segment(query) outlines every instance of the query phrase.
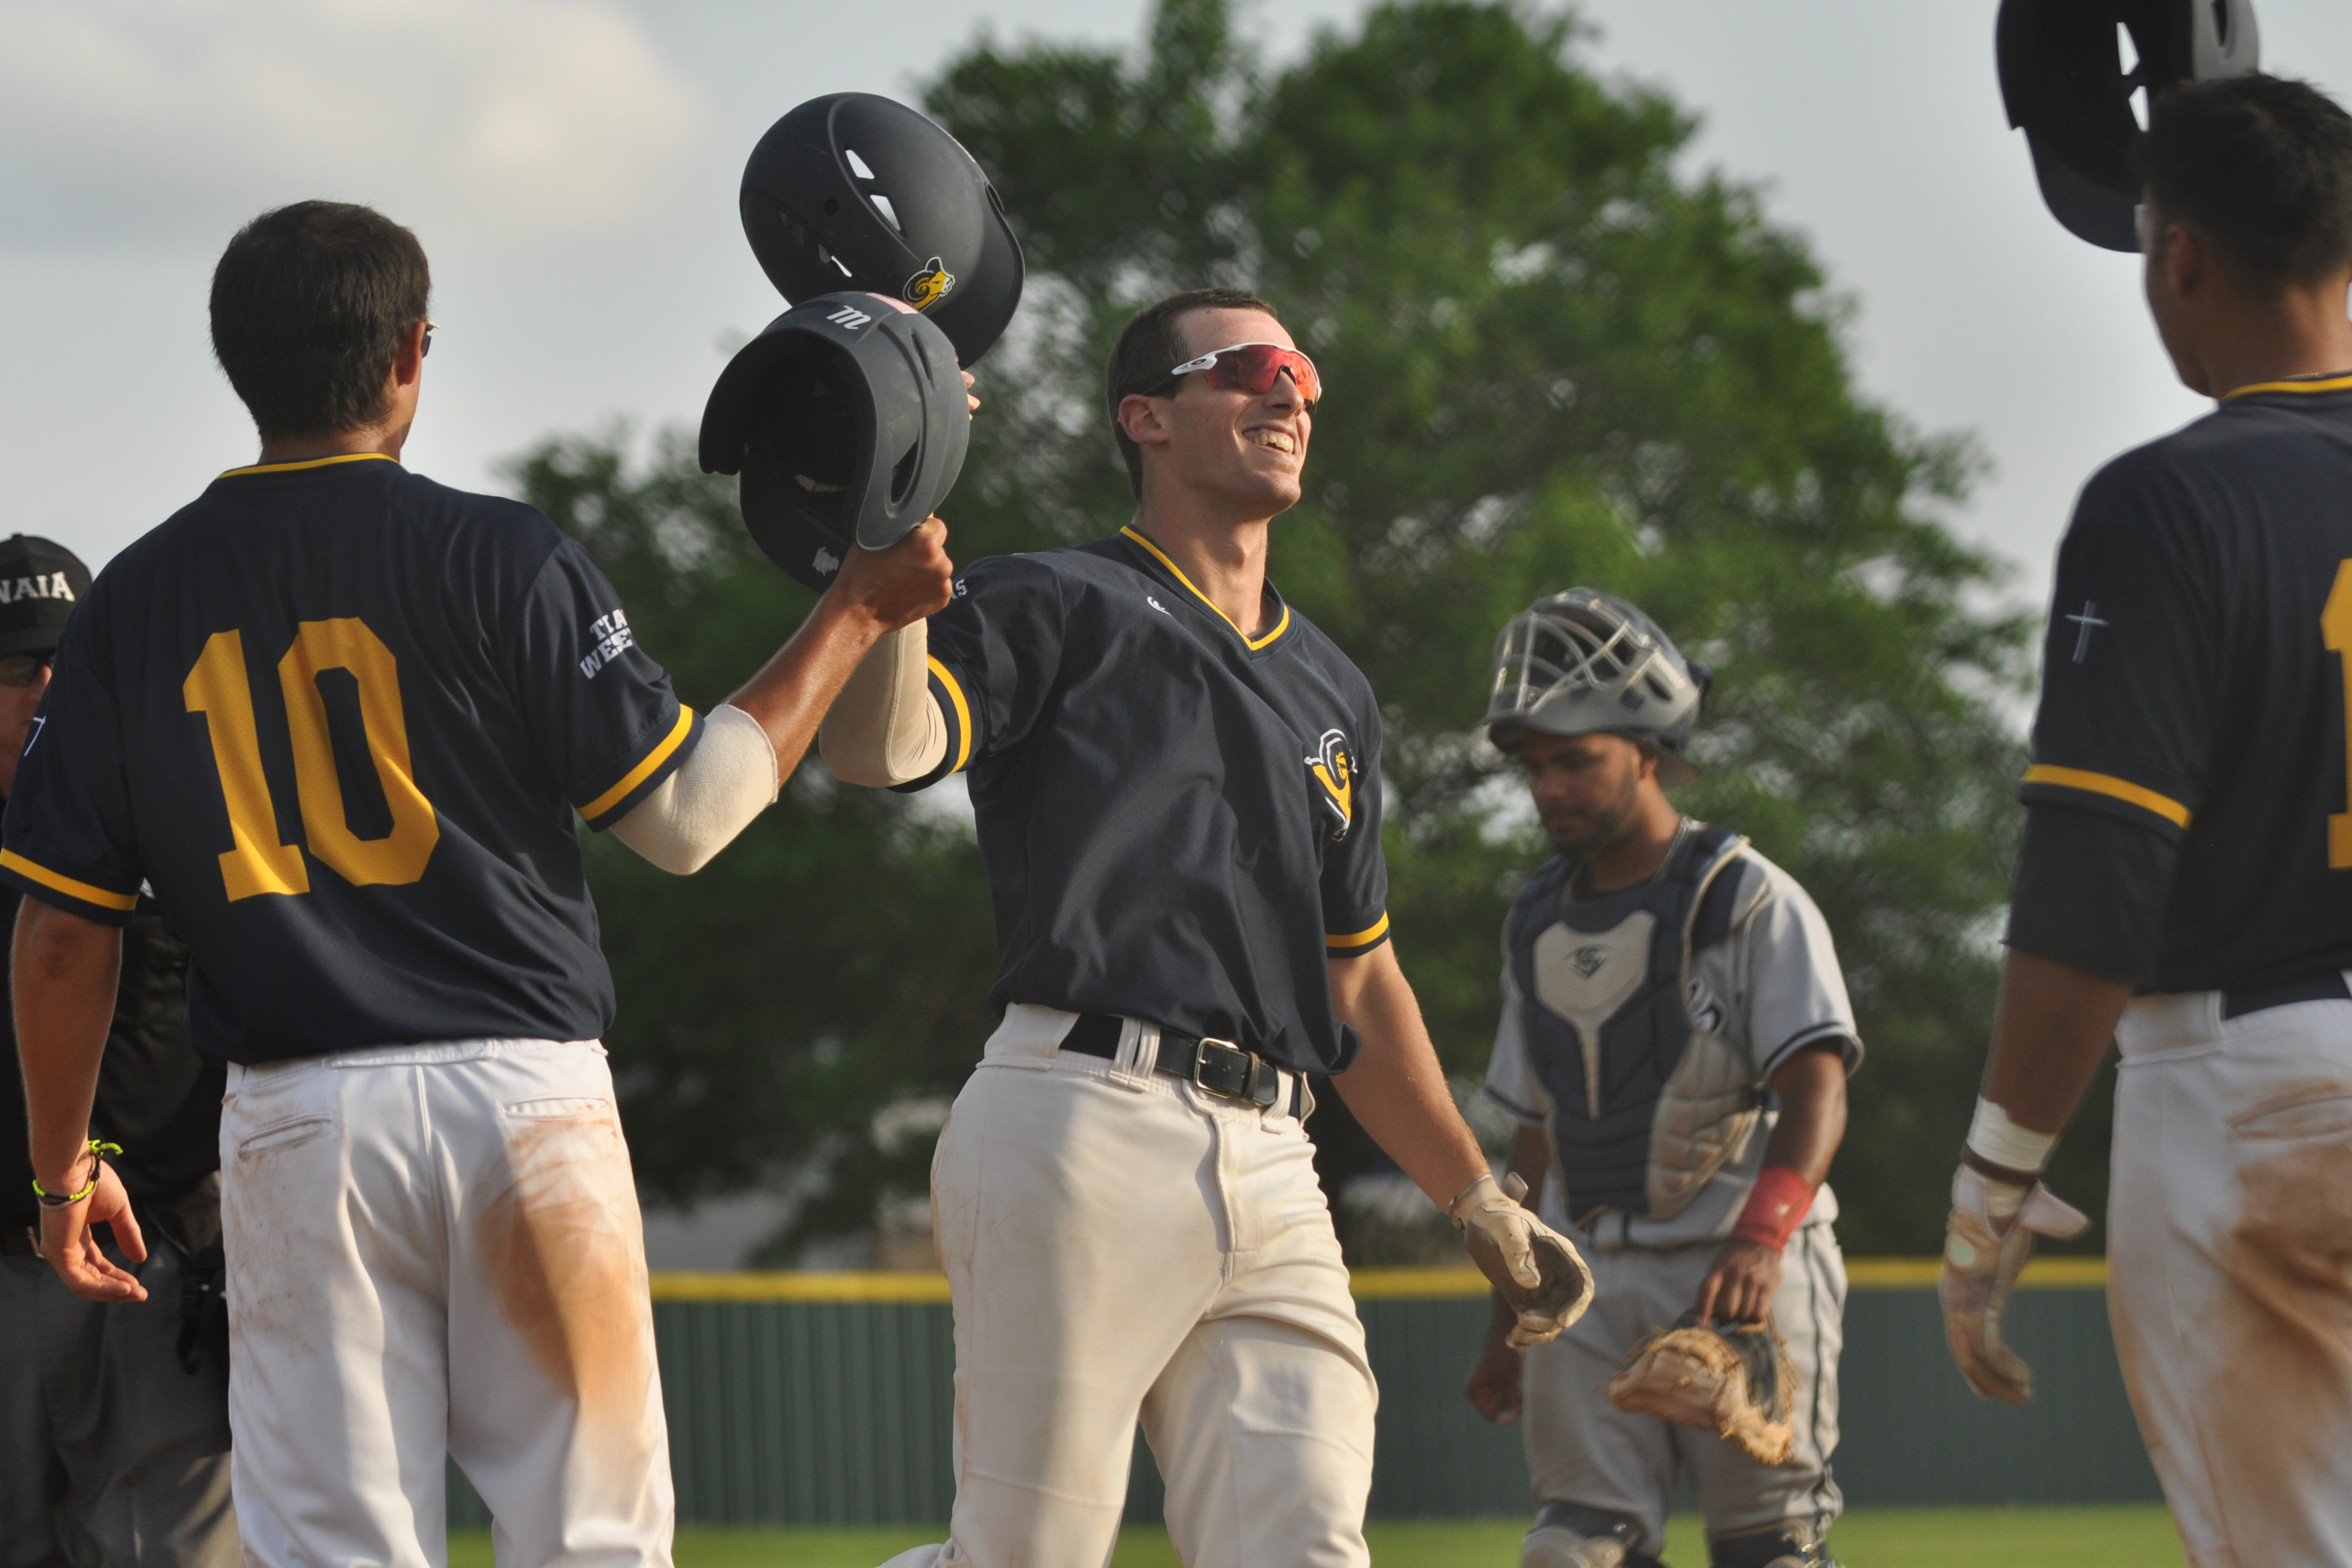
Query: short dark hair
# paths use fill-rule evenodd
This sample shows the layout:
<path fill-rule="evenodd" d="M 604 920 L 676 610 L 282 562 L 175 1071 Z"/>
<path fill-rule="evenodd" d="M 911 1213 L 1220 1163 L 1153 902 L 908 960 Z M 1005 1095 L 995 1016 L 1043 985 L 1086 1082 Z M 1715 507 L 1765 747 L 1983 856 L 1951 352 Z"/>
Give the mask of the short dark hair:
<path fill-rule="evenodd" d="M 2352 263 L 2352 115 L 2308 82 L 2254 73 L 2173 88 L 2157 97 L 2138 156 L 2148 196 L 2161 218 L 2192 226 L 2214 248 L 2224 269 L 2240 287 L 2267 297 L 2294 286 L 2316 284 Z"/>
<path fill-rule="evenodd" d="M 382 421 L 390 411 L 387 382 L 400 342 L 427 314 L 431 277 L 425 254 L 414 233 L 365 205 L 307 200 L 263 213 L 237 232 L 217 263 L 210 291 L 210 321 L 215 354 L 265 439 L 339 433 Z"/>
<path fill-rule="evenodd" d="M 1129 471 L 1131 490 L 1140 499 L 1143 454 L 1118 422 L 1118 409 L 1127 395 L 1155 394 L 1171 382 L 1169 371 L 1186 357 L 1186 345 L 1180 341 L 1176 323 L 1186 313 L 1205 309 L 1236 309 L 1261 311 L 1280 320 L 1272 304 L 1253 293 L 1234 288 L 1206 288 L 1175 294 L 1145 308 L 1126 323 L 1110 354 L 1106 370 L 1106 396 L 1115 437 Z"/>

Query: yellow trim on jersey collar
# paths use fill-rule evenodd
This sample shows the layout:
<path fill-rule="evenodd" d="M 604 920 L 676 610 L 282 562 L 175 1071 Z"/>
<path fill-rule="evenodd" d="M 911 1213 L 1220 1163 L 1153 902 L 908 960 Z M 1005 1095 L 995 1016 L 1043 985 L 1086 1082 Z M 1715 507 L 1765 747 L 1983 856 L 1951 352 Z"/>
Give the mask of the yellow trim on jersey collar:
<path fill-rule="evenodd" d="M 2147 788 L 2114 776 L 2084 770 L 2038 763 L 2028 767 L 2021 783 L 2070 788 L 2116 799 L 2154 814 L 2186 830 L 2192 815 L 2187 806 Z"/>
<path fill-rule="evenodd" d="M 2313 379 L 2292 379 L 2252 384 L 2237 388 L 2224 395 L 2219 401 L 2225 403 L 2245 395 L 2268 393 L 2315 394 L 2352 390 L 2352 373 Z"/>
<path fill-rule="evenodd" d="M 1290 621 L 1290 607 L 1284 602 L 1282 615 L 1274 628 L 1256 639 L 1249 638 L 1234 621 L 1194 585 L 1178 565 L 1150 539 L 1130 525 L 1121 528 L 1121 534 L 1140 545 L 1171 572 L 1181 584 L 1232 627 L 1252 651 L 1263 649 L 1282 636 Z"/>
<path fill-rule="evenodd" d="M 12 850 L 0 850 L 0 868 L 5 868 L 53 890 L 97 907 L 126 911 L 135 910 L 139 894 L 121 894 L 55 872 Z"/>
<path fill-rule="evenodd" d="M 306 470 L 327 466 L 370 460 L 397 461 L 386 454 L 375 452 L 361 452 L 278 463 L 252 465 L 226 470 L 216 477 L 221 479 Z"/>
<path fill-rule="evenodd" d="M 583 819 L 593 822 L 635 789 L 676 751 L 690 731 L 694 716 L 693 710 L 681 703 L 678 718 L 672 731 L 615 784 L 579 811 Z"/>

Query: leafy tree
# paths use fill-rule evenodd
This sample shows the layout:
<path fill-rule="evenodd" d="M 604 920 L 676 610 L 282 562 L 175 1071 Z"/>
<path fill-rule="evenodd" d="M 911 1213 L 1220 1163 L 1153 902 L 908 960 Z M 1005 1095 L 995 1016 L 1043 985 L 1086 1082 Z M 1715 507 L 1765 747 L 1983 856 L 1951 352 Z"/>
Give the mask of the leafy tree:
<path fill-rule="evenodd" d="M 2000 575 L 1932 520 L 1934 505 L 1959 498 L 1978 459 L 1963 440 L 1923 437 L 1855 390 L 1821 268 L 1747 186 L 1675 171 L 1695 123 L 1656 91 L 1601 83 L 1580 61 L 1572 18 L 1465 0 L 1387 5 L 1271 74 L 1236 41 L 1224 0 L 1162 0 L 1141 55 L 980 41 L 945 69 L 928 103 L 994 175 L 1029 253 L 1031 289 L 1013 334 L 980 366 L 982 411 L 965 478 L 948 508 L 959 558 L 1099 537 L 1132 508 L 1100 407 L 1100 364 L 1126 316 L 1165 291 L 1211 281 L 1252 285 L 1273 300 L 1326 374 L 1304 504 L 1275 525 L 1275 580 L 1362 666 L 1385 705 L 1393 931 L 1450 1071 L 1474 1079 L 1492 1036 L 1499 923 L 1516 884 L 1547 852 L 1500 759 L 1476 737 L 1492 637 L 1538 594 L 1588 583 L 1643 604 L 1717 676 L 1686 811 L 1736 826 L 1811 889 L 1836 931 L 1871 1054 L 1836 1174 L 1855 1251 L 1932 1250 L 1981 1054 L 2021 751 L 2002 713 L 2025 685 L 2026 620 L 1978 610 Z M 599 860 L 625 1001 L 616 1047 L 631 1074 L 633 1133 L 656 1192 L 701 1192 L 817 1155 L 843 1162 L 814 1225 L 854 1224 L 877 1181 L 918 1192 L 924 1138 L 887 1154 L 868 1130 L 882 1100 L 949 1092 L 974 1055 L 991 955 L 974 858 L 898 802 L 825 789 L 804 774 L 778 818 L 683 889 L 609 855 Z M 677 621 L 646 635 L 689 688 L 781 632 L 803 597 L 749 558 L 719 486 L 692 474 L 680 451 L 634 481 L 597 446 L 553 446 L 523 466 L 526 491 L 595 543 L 634 605 L 652 594 Z M 1377 1159 L 1329 1094 L 1314 1128 L 1334 1185 Z M 2063 1167 L 2071 1192 L 2098 1197 L 2099 1108 Z"/>

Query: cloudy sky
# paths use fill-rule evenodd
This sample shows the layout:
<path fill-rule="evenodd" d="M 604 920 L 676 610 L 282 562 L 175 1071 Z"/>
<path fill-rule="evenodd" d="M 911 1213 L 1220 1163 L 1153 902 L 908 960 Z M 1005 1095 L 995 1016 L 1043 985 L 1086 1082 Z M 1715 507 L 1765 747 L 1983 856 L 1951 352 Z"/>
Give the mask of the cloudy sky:
<path fill-rule="evenodd" d="M 254 449 L 249 426 L 207 354 L 204 302 L 211 261 L 238 222 L 262 207 L 311 195 L 373 202 L 417 229 L 435 260 L 439 332 L 410 462 L 446 482 L 493 489 L 497 462 L 553 429 L 692 421 L 731 341 L 781 308 L 741 242 L 732 202 L 741 159 L 764 126 L 803 98 L 849 87 L 905 96 L 978 30 L 1130 46 L 1141 36 L 1146 0 L 1012 0 L 906 8 L 904 21 L 786 0 L 0 0 L 0 295 L 12 302 L 0 385 L 0 531 L 49 533 L 99 563 Z M 2074 242 L 2040 208 L 2021 139 L 2005 130 L 1991 65 L 1992 0 L 1896 5 L 1881 0 L 1587 0 L 1602 68 L 1664 85 L 1706 121 L 1692 160 L 1763 184 L 1773 216 L 1805 232 L 1858 310 L 1852 338 L 1867 389 L 1918 426 L 1975 431 L 1997 468 L 1952 522 L 2018 565 L 2015 594 L 2038 599 L 2074 489 L 2100 459 L 2196 415 L 2201 405 L 2174 384 L 2140 312 L 2134 261 Z M 2266 66 L 2352 89 L 2352 7 L 2338 0 L 2260 0 Z M 1361 0 L 1244 1 L 1247 24 L 1277 57 L 1297 55 L 1318 26 L 1348 25 Z"/>

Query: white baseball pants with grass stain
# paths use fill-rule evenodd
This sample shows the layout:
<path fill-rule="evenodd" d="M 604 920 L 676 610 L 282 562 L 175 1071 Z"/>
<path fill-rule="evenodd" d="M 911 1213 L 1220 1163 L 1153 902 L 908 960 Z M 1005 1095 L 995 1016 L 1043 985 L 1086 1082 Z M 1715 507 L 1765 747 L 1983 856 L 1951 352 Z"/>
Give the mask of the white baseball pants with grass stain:
<path fill-rule="evenodd" d="M 2110 1205 L 2110 1307 L 2120 1360 L 2141 1429 L 2194 1568 L 2342 1568 L 2352 1564 L 2352 1001 L 2308 1001 L 2222 1020 L 2218 992 L 2136 997 L 2122 1018 Z"/>
<path fill-rule="evenodd" d="M 1304 1129 L 1283 1102 L 1264 1111 L 1150 1070 L 1158 1032 L 1129 1021 L 1115 1061 L 1058 1051 L 1074 1015 L 1014 1005 L 955 1104 L 933 1164 L 935 1230 L 955 1312 L 957 1499 L 940 1568 L 1103 1568 L 1117 1537 L 1139 1418 L 1167 1483 L 1167 1522 L 1174 1549 L 1190 1568 L 1357 1568 L 1370 1562 L 1360 1529 L 1370 1490 L 1376 1392 L 1340 1253 Z"/>
<path fill-rule="evenodd" d="M 251 1568 L 441 1568 L 446 1562 L 445 1452 L 453 1455 L 491 1510 L 499 1567 L 669 1565 L 674 1508 L 639 1215 L 604 1051 L 598 1044 L 501 1040 L 385 1047 L 231 1070 L 222 1124 L 223 1208 L 232 1339 L 233 1493 Z"/>

